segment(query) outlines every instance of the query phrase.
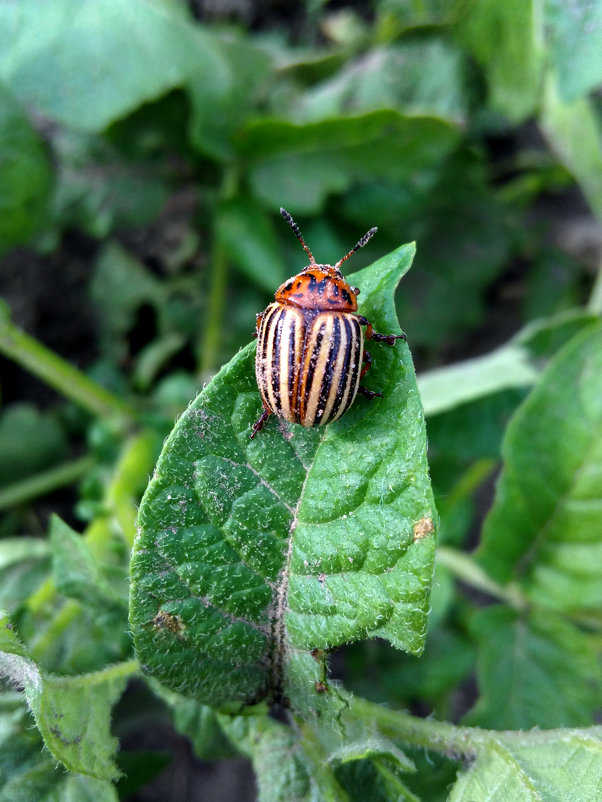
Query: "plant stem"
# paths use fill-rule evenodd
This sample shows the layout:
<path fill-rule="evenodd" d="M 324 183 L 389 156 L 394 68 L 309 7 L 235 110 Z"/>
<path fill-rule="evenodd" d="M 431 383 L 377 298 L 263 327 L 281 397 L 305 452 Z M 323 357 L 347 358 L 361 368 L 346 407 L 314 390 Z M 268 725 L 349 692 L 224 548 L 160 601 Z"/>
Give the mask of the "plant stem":
<path fill-rule="evenodd" d="M 475 561 L 471 555 L 441 545 L 437 550 L 437 561 L 449 569 L 458 579 L 476 589 L 484 592 L 506 603 L 516 610 L 525 610 L 530 604 L 517 586 L 510 584 L 503 586 L 494 581 Z"/>
<path fill-rule="evenodd" d="M 453 759 L 463 756 L 471 758 L 475 756 L 478 743 L 484 740 L 487 732 L 476 728 L 456 726 L 446 722 L 415 717 L 401 711 L 392 711 L 359 697 L 353 697 L 351 708 L 355 716 L 374 721 L 382 732 L 391 737 L 412 745 L 429 749 L 444 754 Z"/>
<path fill-rule="evenodd" d="M 12 484 L 0 490 L 0 510 L 10 508 L 47 494 L 57 489 L 73 483 L 83 476 L 94 464 L 94 458 L 90 456 L 85 456 L 62 464 Z"/>
<path fill-rule="evenodd" d="M 132 424 L 137 418 L 137 412 L 121 399 L 92 380 L 79 370 L 22 330 L 11 321 L 8 307 L 2 302 L 0 306 L 0 352 L 11 359 L 65 396 L 94 415 L 103 418 L 120 418 L 126 424 Z"/>
<path fill-rule="evenodd" d="M 92 686 L 101 681 L 106 682 L 115 679 L 119 679 L 123 677 L 128 677 L 139 672 L 140 665 L 137 659 L 132 659 L 125 661 L 111 664 L 97 671 L 79 675 L 78 679 L 81 686 Z M 73 682 L 73 677 L 68 675 L 56 676 L 52 677 L 55 685 L 69 685 Z"/>

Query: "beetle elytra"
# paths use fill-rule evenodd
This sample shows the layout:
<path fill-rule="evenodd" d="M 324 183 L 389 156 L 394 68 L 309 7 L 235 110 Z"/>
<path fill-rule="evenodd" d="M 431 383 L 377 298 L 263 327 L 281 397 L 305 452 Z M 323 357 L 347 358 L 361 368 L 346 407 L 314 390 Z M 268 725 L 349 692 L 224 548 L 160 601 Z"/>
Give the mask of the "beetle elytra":
<path fill-rule="evenodd" d="M 281 207 L 280 211 L 309 257 L 309 265 L 281 285 L 275 294 L 275 301 L 257 316 L 256 333 L 257 338 L 256 377 L 263 404 L 263 412 L 252 428 L 251 439 L 261 430 L 270 414 L 305 427 L 319 426 L 335 421 L 351 406 L 358 392 L 370 399 L 383 395 L 367 389 L 359 383 L 371 366 L 371 357 L 364 347 L 364 338 L 391 345 L 398 339 L 406 339 L 405 335 L 380 334 L 375 332 L 370 322 L 358 313 L 357 297 L 360 291 L 346 282 L 339 267 L 377 232 L 376 228 L 370 229 L 348 253 L 334 265 L 317 264 L 298 227 L 288 212 Z"/>

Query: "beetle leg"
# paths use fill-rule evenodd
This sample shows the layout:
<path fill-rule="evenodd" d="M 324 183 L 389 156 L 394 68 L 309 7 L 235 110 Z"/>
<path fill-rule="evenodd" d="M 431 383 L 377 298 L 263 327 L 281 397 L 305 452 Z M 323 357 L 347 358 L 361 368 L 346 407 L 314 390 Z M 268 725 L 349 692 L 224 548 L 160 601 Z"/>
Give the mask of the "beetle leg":
<path fill-rule="evenodd" d="M 366 329 L 365 333 L 366 339 L 371 339 L 378 342 L 382 342 L 388 345 L 394 345 L 396 340 L 401 339 L 405 341 L 408 340 L 404 332 L 400 335 L 382 334 L 375 332 L 371 323 L 362 315 L 358 315 L 358 320 L 361 325 L 365 325 Z"/>
<path fill-rule="evenodd" d="M 362 395 L 368 399 L 368 400 L 372 400 L 376 397 L 383 397 L 383 393 L 372 391 L 360 384 L 358 387 L 358 393 Z"/>
<path fill-rule="evenodd" d="M 258 420 L 253 424 L 252 429 L 253 430 L 250 436 L 250 440 L 254 438 L 256 434 L 262 430 L 271 412 L 270 410 L 264 407 L 264 408 Z"/>
<path fill-rule="evenodd" d="M 362 361 L 365 363 L 361 371 L 360 376 L 360 381 L 365 376 L 372 366 L 372 358 L 370 353 L 365 349 L 362 356 Z"/>

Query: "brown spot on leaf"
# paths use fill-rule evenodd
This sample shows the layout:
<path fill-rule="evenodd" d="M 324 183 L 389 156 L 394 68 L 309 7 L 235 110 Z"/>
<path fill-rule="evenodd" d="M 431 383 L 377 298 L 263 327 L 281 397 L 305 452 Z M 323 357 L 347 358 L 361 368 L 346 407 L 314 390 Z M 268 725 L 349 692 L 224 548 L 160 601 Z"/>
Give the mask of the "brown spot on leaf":
<path fill-rule="evenodd" d="M 176 634 L 180 632 L 184 629 L 184 625 L 179 616 L 170 613 L 162 610 L 159 610 L 153 620 L 153 624 L 155 628 L 165 630 L 171 633 Z"/>
<path fill-rule="evenodd" d="M 415 542 L 434 532 L 435 527 L 432 518 L 427 516 L 426 515 L 413 525 L 413 541 Z"/>

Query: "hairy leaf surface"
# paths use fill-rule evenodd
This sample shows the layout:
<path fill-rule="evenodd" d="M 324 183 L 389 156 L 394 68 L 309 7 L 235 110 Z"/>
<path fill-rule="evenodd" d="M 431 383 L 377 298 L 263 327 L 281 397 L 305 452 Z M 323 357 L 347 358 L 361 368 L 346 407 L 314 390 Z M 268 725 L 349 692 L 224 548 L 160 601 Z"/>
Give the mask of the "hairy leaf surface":
<path fill-rule="evenodd" d="M 118 743 L 110 731 L 111 708 L 123 691 L 127 678 L 136 671 L 136 661 L 120 664 L 91 674 L 76 676 L 59 676 L 42 673 L 13 632 L 7 615 L 0 613 L 0 674 L 21 688 L 47 747 L 55 758 L 71 771 L 91 775 L 101 780 L 113 780 L 120 775 L 113 758 Z"/>
<path fill-rule="evenodd" d="M 602 781 L 602 727 L 593 727 L 585 730 L 552 730 L 545 732 L 514 733 L 509 732 L 487 737 L 479 747 L 476 760 L 458 779 L 449 796 L 450 802 L 473 802 L 480 800 L 491 802 L 571 802 L 577 799 L 581 802 L 595 802 L 599 801 Z"/>
<path fill-rule="evenodd" d="M 168 439 L 140 509 L 140 530 L 132 561 L 131 624 L 138 653 L 146 670 L 175 690 L 212 705 L 251 701 L 282 692 L 297 699 L 297 707 L 318 696 L 313 684 L 320 679 L 324 660 L 310 657 L 311 649 L 327 650 L 347 642 L 378 636 L 411 653 L 420 653 L 424 642 L 434 551 L 435 511 L 427 471 L 424 420 L 408 347 L 400 342 L 393 348 L 375 343 L 371 349 L 375 365 L 365 382 L 385 395 L 371 404 L 360 398 L 341 420 L 320 430 L 285 425 L 273 418 L 252 442 L 249 428 L 262 409 L 254 377 L 254 344 L 242 350 L 192 403 Z M 405 246 L 351 278 L 361 289 L 361 310 L 381 332 L 398 330 L 392 301 L 395 286 L 412 261 L 413 246 Z"/>

